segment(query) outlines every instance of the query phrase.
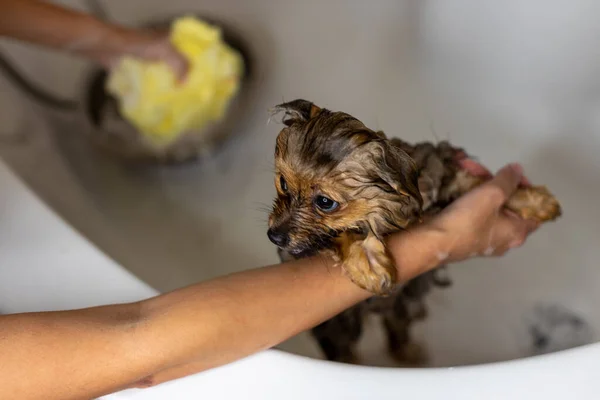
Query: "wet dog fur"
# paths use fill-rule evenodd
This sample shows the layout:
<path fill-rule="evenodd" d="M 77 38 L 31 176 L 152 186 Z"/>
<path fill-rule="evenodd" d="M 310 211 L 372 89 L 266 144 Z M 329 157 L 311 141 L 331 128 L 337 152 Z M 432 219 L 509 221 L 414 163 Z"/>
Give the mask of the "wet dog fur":
<path fill-rule="evenodd" d="M 483 182 L 482 178 L 471 176 L 460 168 L 459 161 L 467 156 L 463 150 L 443 141 L 436 145 L 426 142 L 412 145 L 396 138 L 389 140 L 383 132 L 371 130 L 350 114 L 323 109 L 309 101 L 300 99 L 276 106 L 275 111 L 283 113 L 283 128 L 277 137 L 275 149 L 275 184 L 277 193 L 269 219 L 268 237 L 278 248 L 282 261 L 310 256 L 319 253 L 332 256 L 354 283 L 376 295 L 315 327 L 312 332 L 327 359 L 341 362 L 358 363 L 355 346 L 360 338 L 365 314 L 375 312 L 382 316 L 390 354 L 402 365 L 423 365 L 427 360 L 427 351 L 412 341 L 410 326 L 427 315 L 425 297 L 432 287 L 450 285 L 450 281 L 442 275 L 445 266 L 399 285 L 397 281 L 397 268 L 385 245 L 386 236 L 420 222 L 425 218 L 436 214 L 455 199 Z M 555 219 L 561 213 L 559 204 L 544 187 L 527 187 L 519 189 L 507 204 L 508 208 L 523 216 L 545 221 Z"/>

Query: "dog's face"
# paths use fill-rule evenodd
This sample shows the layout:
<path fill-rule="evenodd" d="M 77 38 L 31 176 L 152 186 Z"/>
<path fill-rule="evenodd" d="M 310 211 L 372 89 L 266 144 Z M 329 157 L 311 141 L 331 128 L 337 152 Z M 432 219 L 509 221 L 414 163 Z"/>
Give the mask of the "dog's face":
<path fill-rule="evenodd" d="M 322 109 L 305 100 L 297 100 L 277 106 L 277 110 L 285 113 L 283 122 L 286 126 L 278 135 L 275 151 L 275 183 L 277 194 L 269 221 L 268 235 L 271 241 L 282 249 L 296 256 L 307 255 L 333 246 L 333 240 L 343 232 L 351 231 L 366 234 L 370 232 L 379 238 L 388 233 L 402 229 L 419 217 L 422 201 L 418 188 L 418 173 L 414 161 L 402 150 L 391 145 L 383 133 L 370 130 L 361 122 L 348 114 Z"/>

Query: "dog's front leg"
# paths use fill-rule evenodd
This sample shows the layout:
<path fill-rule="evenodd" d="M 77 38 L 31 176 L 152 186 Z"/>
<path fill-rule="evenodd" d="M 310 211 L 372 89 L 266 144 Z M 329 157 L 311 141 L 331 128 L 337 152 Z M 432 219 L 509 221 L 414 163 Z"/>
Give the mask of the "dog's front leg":
<path fill-rule="evenodd" d="M 376 237 L 373 232 L 369 232 L 366 236 L 351 232 L 347 232 L 340 235 L 337 241 L 338 249 L 339 261 L 348 277 L 358 286 L 376 295 L 387 295 L 392 292 L 396 284 L 397 278 L 397 270 L 393 259 L 390 255 L 384 243 Z"/>

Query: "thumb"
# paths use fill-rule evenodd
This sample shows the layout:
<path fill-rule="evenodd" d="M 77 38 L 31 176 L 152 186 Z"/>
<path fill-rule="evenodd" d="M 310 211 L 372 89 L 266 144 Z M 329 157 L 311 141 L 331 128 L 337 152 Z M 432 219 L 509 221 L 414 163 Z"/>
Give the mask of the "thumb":
<path fill-rule="evenodd" d="M 181 56 L 177 55 L 169 58 L 167 62 L 170 67 L 175 74 L 177 78 L 180 83 L 184 82 L 187 77 L 189 70 L 189 65 L 187 61 Z"/>
<path fill-rule="evenodd" d="M 518 164 L 509 164 L 498 171 L 494 178 L 485 185 L 494 186 L 501 190 L 502 196 L 498 196 L 498 206 L 503 205 L 517 188 L 522 180 L 523 174 L 523 168 Z"/>

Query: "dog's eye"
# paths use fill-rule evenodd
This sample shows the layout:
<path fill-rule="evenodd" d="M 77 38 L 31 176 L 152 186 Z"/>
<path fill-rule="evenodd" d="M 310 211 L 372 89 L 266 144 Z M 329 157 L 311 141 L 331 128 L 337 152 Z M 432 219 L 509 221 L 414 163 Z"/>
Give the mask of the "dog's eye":
<path fill-rule="evenodd" d="M 317 207 L 323 211 L 327 212 L 331 212 L 337 208 L 339 204 L 335 201 L 324 196 L 317 196 L 314 201 L 314 203 Z"/>
<path fill-rule="evenodd" d="M 284 193 L 288 191 L 288 188 L 287 183 L 283 176 L 280 176 L 280 187 L 281 189 Z"/>

